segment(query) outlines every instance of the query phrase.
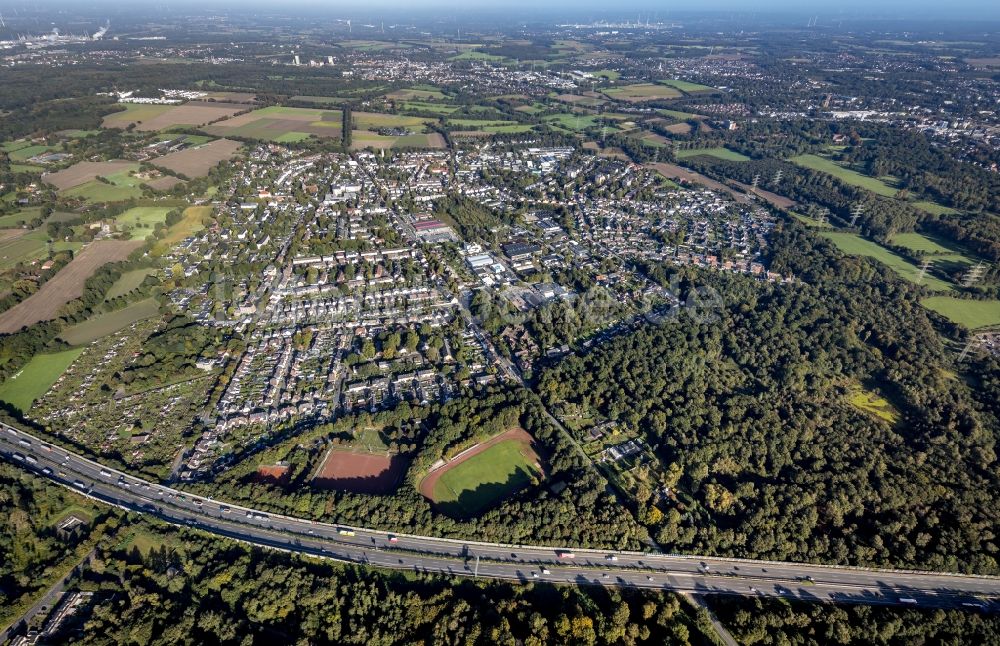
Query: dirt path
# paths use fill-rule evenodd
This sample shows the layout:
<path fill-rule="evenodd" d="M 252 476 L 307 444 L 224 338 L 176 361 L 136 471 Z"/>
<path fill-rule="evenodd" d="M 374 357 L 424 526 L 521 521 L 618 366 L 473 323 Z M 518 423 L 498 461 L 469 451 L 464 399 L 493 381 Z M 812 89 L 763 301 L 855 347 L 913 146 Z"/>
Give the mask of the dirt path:
<path fill-rule="evenodd" d="M 472 446 L 451 459 L 431 470 L 419 483 L 418 491 L 428 499 L 433 500 L 432 494 L 437 482 L 444 473 L 449 469 L 456 466 L 495 445 L 506 440 L 517 440 L 531 446 L 535 443 L 534 438 L 522 428 L 516 427 L 503 432 L 487 440 Z"/>

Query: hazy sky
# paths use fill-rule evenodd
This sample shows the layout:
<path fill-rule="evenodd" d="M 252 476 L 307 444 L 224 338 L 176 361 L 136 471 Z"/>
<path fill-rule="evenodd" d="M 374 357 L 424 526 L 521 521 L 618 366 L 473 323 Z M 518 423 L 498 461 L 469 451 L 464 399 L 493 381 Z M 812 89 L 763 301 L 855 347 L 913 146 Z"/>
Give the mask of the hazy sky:
<path fill-rule="evenodd" d="M 1000 0 L 823 0 L 700 0 L 692 1 L 652 0 L 550 0 L 542 2 L 534 0 L 283 0 L 279 3 L 265 0 L 81 0 L 47 0 L 0 0 L 0 13 L 8 14 L 11 7 L 30 5 L 35 8 L 50 6 L 99 11 L 102 4 L 139 11 L 143 6 L 161 10 L 172 7 L 199 7 L 207 9 L 248 8 L 293 11 L 298 8 L 331 12 L 379 12 L 445 10 L 460 13 L 485 12 L 505 15 L 514 20 L 518 11 L 526 18 L 542 15 L 550 16 L 585 17 L 588 13 L 605 18 L 655 12 L 660 18 L 681 17 L 686 13 L 719 11 L 746 14 L 792 13 L 802 15 L 818 15 L 845 19 L 870 17 L 907 19 L 922 18 L 952 18 L 964 20 L 1000 20 Z"/>

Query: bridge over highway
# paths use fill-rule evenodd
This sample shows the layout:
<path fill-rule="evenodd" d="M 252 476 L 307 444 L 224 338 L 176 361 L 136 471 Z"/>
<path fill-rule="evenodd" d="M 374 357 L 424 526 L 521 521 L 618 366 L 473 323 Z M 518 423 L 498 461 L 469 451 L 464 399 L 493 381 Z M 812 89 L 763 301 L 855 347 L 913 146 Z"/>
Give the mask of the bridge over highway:
<path fill-rule="evenodd" d="M 813 601 L 966 609 L 987 612 L 1000 611 L 1000 577 L 822 565 L 657 553 L 489 543 L 422 536 L 319 522 L 272 513 L 196 495 L 141 479 L 104 465 L 6 424 L 0 424 L 0 457 L 104 503 L 251 544 L 359 564 L 469 577 L 582 585 L 620 586 L 705 594 L 782 597 Z"/>

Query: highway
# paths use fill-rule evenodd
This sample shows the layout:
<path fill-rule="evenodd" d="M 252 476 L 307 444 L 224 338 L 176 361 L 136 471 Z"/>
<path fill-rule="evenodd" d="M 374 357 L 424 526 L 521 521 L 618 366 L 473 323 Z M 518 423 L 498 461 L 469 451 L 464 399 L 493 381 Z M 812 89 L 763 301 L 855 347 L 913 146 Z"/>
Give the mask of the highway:
<path fill-rule="evenodd" d="M 347 562 L 457 576 L 584 585 L 605 585 L 712 594 L 783 597 L 814 601 L 950 608 L 987 612 L 1000 611 L 1000 577 L 859 568 L 668 554 L 497 544 L 419 536 L 316 522 L 262 511 L 194 495 L 137 478 L 98 463 L 0 423 L 0 457 L 104 503 L 153 516 L 175 525 L 191 527 L 252 544 Z"/>

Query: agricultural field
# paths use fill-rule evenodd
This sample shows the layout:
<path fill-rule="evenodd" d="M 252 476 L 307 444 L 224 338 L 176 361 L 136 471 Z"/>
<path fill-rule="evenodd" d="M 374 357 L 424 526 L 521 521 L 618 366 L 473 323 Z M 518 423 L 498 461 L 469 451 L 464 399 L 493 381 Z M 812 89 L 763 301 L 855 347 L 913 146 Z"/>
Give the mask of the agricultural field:
<path fill-rule="evenodd" d="M 892 236 L 889 241 L 894 245 L 900 246 L 919 253 L 938 254 L 945 254 L 956 253 L 958 250 L 944 246 L 942 241 L 923 234 L 911 232 L 905 233 L 898 233 Z"/>
<path fill-rule="evenodd" d="M 407 128 L 422 131 L 425 125 L 429 122 L 435 121 L 424 117 L 418 117 L 401 115 L 355 111 L 351 113 L 352 121 L 355 129 L 360 130 L 369 130 L 377 128 Z"/>
<path fill-rule="evenodd" d="M 61 146 L 35 145 L 28 141 L 21 140 L 21 141 L 11 143 L 16 145 L 4 144 L 3 148 L 8 154 L 9 159 L 13 162 L 25 162 L 35 156 L 49 152 L 59 151 Z"/>
<path fill-rule="evenodd" d="M 607 101 L 596 97 L 573 94 L 559 94 L 552 97 L 556 100 L 561 102 L 579 106 L 594 108 L 605 105 Z"/>
<path fill-rule="evenodd" d="M 850 405 L 890 424 L 895 424 L 901 417 L 900 412 L 885 398 L 864 388 L 858 384 L 852 384 L 847 393 L 847 400 Z"/>
<path fill-rule="evenodd" d="M 503 56 L 495 55 L 476 50 L 477 49 L 469 49 L 459 54 L 451 57 L 449 60 L 456 61 L 476 61 L 474 60 L 498 62 L 505 60 Z"/>
<path fill-rule="evenodd" d="M 633 103 L 656 100 L 678 98 L 682 96 L 681 92 L 672 87 L 656 83 L 639 83 L 625 86 L 603 89 L 602 93 L 611 99 Z"/>
<path fill-rule="evenodd" d="M 515 111 L 522 112 L 531 115 L 537 114 L 545 111 L 549 108 L 544 104 L 536 102 L 534 103 L 525 105 L 521 105 L 515 108 Z"/>
<path fill-rule="evenodd" d="M 82 352 L 81 347 L 54 353 L 36 355 L 20 370 L 0 385 L 0 400 L 9 403 L 23 412 L 29 411 L 33 402 L 47 392 L 69 366 Z"/>
<path fill-rule="evenodd" d="M 12 333 L 24 326 L 55 318 L 64 304 L 82 295 L 85 282 L 97 269 L 107 263 L 124 260 L 133 251 L 143 244 L 139 241 L 100 240 L 93 242 L 76 255 L 74 259 L 41 287 L 37 292 L 0 315 L 0 333 Z"/>
<path fill-rule="evenodd" d="M 190 101 L 181 105 L 125 104 L 125 110 L 105 116 L 102 123 L 104 128 L 125 128 L 134 123 L 138 131 L 158 131 L 177 126 L 192 126 L 199 127 L 220 119 L 226 118 L 247 109 L 247 104 Z"/>
<path fill-rule="evenodd" d="M 127 294 L 140 286 L 147 276 L 155 274 L 157 270 L 150 268 L 138 269 L 128 271 L 122 274 L 119 278 L 109 289 L 106 295 L 106 300 L 111 300 Z"/>
<path fill-rule="evenodd" d="M 421 134 L 417 133 L 398 137 L 381 135 L 367 130 L 353 130 L 352 135 L 352 149 L 358 150 L 369 147 L 377 149 L 399 147 L 434 148 L 445 148 L 446 144 L 442 136 L 438 133 Z"/>
<path fill-rule="evenodd" d="M 443 104 L 421 102 L 417 101 L 406 101 L 395 104 L 401 111 L 408 112 L 433 113 L 445 116 L 453 113 L 459 109 L 459 106 Z"/>
<path fill-rule="evenodd" d="M 115 311 L 99 314 L 88 319 L 63 331 L 59 336 L 68 344 L 78 346 L 87 344 L 126 328 L 136 322 L 154 317 L 159 314 L 159 305 L 155 299 L 147 298 Z"/>
<path fill-rule="evenodd" d="M 205 132 L 213 135 L 227 137 L 239 137 L 287 143 L 308 139 L 312 135 L 327 138 L 341 138 L 342 116 L 341 111 L 306 108 L 296 108 L 281 106 L 270 106 L 231 118 L 204 128 Z"/>
<path fill-rule="evenodd" d="M 788 161 L 810 169 L 830 174 L 847 184 L 866 189 L 879 195 L 890 197 L 895 196 L 898 189 L 880 179 L 868 176 L 846 167 L 828 158 L 810 154 L 790 158 Z"/>
<path fill-rule="evenodd" d="M 844 254 L 865 256 L 877 260 L 897 273 L 903 278 L 917 284 L 920 270 L 917 265 L 876 243 L 855 234 L 846 232 L 824 232 L 821 234 L 830 239 Z M 934 291 L 952 291 L 952 286 L 946 282 L 928 274 L 923 277 L 919 283 Z"/>
<path fill-rule="evenodd" d="M 711 148 L 677 149 L 674 156 L 678 159 L 684 159 L 701 155 L 711 156 L 726 161 L 748 161 L 750 158 L 742 154 L 723 147 L 715 147 Z"/>
<path fill-rule="evenodd" d="M 184 210 L 181 220 L 169 228 L 165 236 L 157 242 L 151 251 L 151 255 L 163 255 L 175 246 L 204 227 L 202 222 L 204 218 L 211 216 L 213 210 L 212 206 L 192 206 Z"/>
<path fill-rule="evenodd" d="M 384 95 L 388 99 L 398 101 L 421 100 L 444 100 L 447 96 L 439 89 L 432 86 L 415 86 L 415 87 L 393 91 Z"/>
<path fill-rule="evenodd" d="M 971 300 L 942 296 L 934 296 L 922 300 L 921 304 L 925 307 L 940 314 L 955 323 L 970 329 L 976 329 L 996 326 L 1000 325 L 1000 300 Z"/>
<path fill-rule="evenodd" d="M 220 139 L 202 145 L 171 153 L 155 159 L 150 162 L 155 165 L 190 178 L 204 177 L 208 175 L 209 171 L 220 163 L 231 159 L 237 155 L 242 146 L 239 142 L 226 139 Z"/>
<path fill-rule="evenodd" d="M 534 439 L 523 429 L 511 429 L 464 452 L 443 466 L 429 473 L 421 482 L 419 486 L 421 493 L 449 515 L 464 517 L 474 516 L 504 498 L 526 487 L 544 475 L 540 459 L 532 447 Z"/>
<path fill-rule="evenodd" d="M 674 88 L 688 94 L 701 93 L 706 93 L 717 92 L 716 88 L 700 84 L 677 79 L 669 79 L 665 80 L 660 80 L 657 82 Z"/>
<path fill-rule="evenodd" d="M 165 222 L 166 216 L 172 209 L 168 207 L 136 207 L 126 211 L 115 218 L 115 227 L 120 230 L 129 230 L 130 240 L 142 240 L 152 234 L 156 224 Z"/>
<path fill-rule="evenodd" d="M 45 174 L 42 179 L 62 192 L 85 184 L 94 180 L 98 177 L 110 178 L 120 173 L 137 171 L 140 167 L 137 163 L 125 161 L 91 162 L 80 162 L 60 171 Z"/>
<path fill-rule="evenodd" d="M 621 77 L 620 73 L 614 70 L 604 69 L 592 73 L 593 76 L 600 78 L 606 79 L 612 81 L 616 81 Z"/>
<path fill-rule="evenodd" d="M 466 133 L 472 131 L 494 134 L 505 134 L 527 132 L 533 130 L 533 125 L 529 124 L 521 124 L 515 121 L 493 120 L 463 119 L 448 119 L 447 126 L 463 128 L 460 132 Z"/>
<path fill-rule="evenodd" d="M 597 115 L 566 113 L 551 115 L 543 118 L 543 121 L 558 128 L 575 132 L 581 132 L 588 129 L 602 126 L 601 117 Z"/>
<path fill-rule="evenodd" d="M 914 207 L 934 215 L 954 215 L 959 213 L 959 211 L 953 208 L 925 200 L 911 202 Z"/>
<path fill-rule="evenodd" d="M 28 232 L 17 230 L 17 235 L 9 235 L 0 241 L 0 269 L 8 269 L 22 262 L 30 262 L 48 257 L 47 244 L 48 236 L 44 231 L 40 230 Z"/>
<path fill-rule="evenodd" d="M 292 96 L 290 100 L 299 102 L 310 103 L 325 105 L 340 105 L 353 99 L 343 97 L 331 97 L 323 96 L 301 95 Z"/>
<path fill-rule="evenodd" d="M 892 244 L 904 247 L 919 254 L 925 254 L 933 261 L 934 266 L 950 273 L 964 270 L 981 260 L 975 254 L 956 244 L 942 239 L 917 233 L 902 233 L 894 235 L 891 239 Z"/>
<path fill-rule="evenodd" d="M 817 228 L 828 229 L 832 229 L 833 225 L 828 222 L 821 222 L 810 217 L 795 212 L 789 211 L 789 214 L 794 218 L 807 226 Z"/>

